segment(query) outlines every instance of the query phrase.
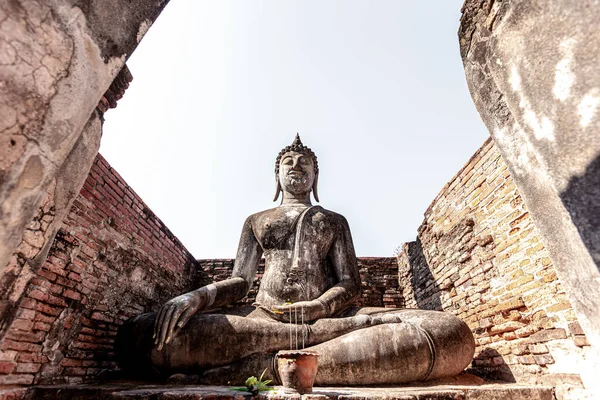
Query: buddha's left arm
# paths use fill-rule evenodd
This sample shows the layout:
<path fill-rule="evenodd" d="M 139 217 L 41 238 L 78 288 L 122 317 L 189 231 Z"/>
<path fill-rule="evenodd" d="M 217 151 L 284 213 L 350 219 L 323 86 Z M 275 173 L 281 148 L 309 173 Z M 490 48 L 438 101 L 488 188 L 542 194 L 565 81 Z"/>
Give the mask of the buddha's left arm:
<path fill-rule="evenodd" d="M 329 253 L 334 269 L 338 279 L 338 283 L 329 289 L 316 300 L 323 304 L 325 311 L 327 317 L 336 315 L 341 311 L 349 306 L 360 294 L 361 283 L 357 261 L 349 226 L 345 218 L 338 214 L 339 221 L 336 234 Z"/>

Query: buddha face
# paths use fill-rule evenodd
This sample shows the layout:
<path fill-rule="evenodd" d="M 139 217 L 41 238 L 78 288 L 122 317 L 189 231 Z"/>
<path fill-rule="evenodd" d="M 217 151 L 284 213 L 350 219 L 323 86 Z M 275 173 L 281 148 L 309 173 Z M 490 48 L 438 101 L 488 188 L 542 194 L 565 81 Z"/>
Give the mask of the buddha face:
<path fill-rule="evenodd" d="M 292 151 L 284 154 L 281 158 L 279 168 L 279 182 L 283 191 L 297 195 L 307 193 L 312 189 L 315 178 L 315 172 L 312 157 L 303 153 Z"/>

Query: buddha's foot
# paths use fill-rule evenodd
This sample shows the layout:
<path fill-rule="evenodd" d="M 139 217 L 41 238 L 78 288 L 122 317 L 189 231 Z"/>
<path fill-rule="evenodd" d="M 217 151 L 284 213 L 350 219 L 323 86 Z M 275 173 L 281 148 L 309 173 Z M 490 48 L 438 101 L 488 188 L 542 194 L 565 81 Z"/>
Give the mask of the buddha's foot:
<path fill-rule="evenodd" d="M 327 318 L 317 321 L 311 325 L 306 325 L 307 330 L 305 343 L 309 346 L 317 345 L 326 341 L 331 340 L 348 333 L 363 329 L 385 324 L 400 323 L 402 321 L 398 314 L 391 313 L 363 314 L 342 318 Z"/>
<path fill-rule="evenodd" d="M 392 323 L 401 323 L 402 321 L 399 315 L 394 314 L 390 313 L 384 313 L 377 315 L 357 315 L 351 318 L 353 323 L 358 327 L 366 327 Z"/>
<path fill-rule="evenodd" d="M 403 322 L 399 315 L 391 313 L 382 313 L 384 314 L 376 315 L 371 315 L 373 325 L 386 324 L 395 323 L 399 323 Z"/>

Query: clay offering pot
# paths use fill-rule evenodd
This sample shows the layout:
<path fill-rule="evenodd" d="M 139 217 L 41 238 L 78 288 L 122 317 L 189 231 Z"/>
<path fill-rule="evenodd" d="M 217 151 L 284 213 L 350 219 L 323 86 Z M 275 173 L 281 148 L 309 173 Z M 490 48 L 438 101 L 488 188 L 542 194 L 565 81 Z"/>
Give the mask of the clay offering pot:
<path fill-rule="evenodd" d="M 277 366 L 280 378 L 284 389 L 284 393 L 289 393 L 308 394 L 312 393 L 312 389 L 318 366 L 318 353 L 313 351 L 299 350 L 282 350 L 277 353 Z"/>

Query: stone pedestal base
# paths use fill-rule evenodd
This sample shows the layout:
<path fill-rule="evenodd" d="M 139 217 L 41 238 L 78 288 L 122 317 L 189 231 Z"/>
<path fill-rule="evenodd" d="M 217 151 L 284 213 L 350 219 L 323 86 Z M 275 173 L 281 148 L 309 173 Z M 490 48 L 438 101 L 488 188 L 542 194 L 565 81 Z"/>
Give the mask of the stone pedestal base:
<path fill-rule="evenodd" d="M 283 394 L 283 387 L 277 387 L 275 392 L 262 392 L 256 398 L 267 400 L 291 399 L 300 400 L 418 400 L 426 399 L 447 400 L 474 400 L 491 399 L 514 400 L 554 400 L 553 389 L 549 387 L 508 384 L 490 384 L 470 385 L 459 385 L 415 386 L 391 387 L 315 387 L 311 395 Z M 232 390 L 226 387 L 218 386 L 174 386 L 125 383 L 120 384 L 62 386 L 41 386 L 28 388 L 26 393 L 20 392 L 21 396 L 6 396 L 0 390 L 0 399 L 19 399 L 24 398 L 70 400 L 96 399 L 121 400 L 139 400 L 143 399 L 170 400 L 213 399 L 228 400 L 239 400 L 252 398 L 251 394 Z"/>

